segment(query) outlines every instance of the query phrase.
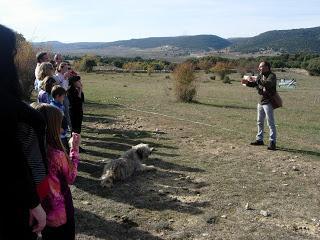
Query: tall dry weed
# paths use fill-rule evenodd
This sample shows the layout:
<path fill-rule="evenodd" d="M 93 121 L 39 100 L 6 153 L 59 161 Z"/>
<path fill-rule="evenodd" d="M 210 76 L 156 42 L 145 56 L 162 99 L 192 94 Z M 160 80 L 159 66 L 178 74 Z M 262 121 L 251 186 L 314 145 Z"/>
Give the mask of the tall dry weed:
<path fill-rule="evenodd" d="M 33 89 L 35 77 L 35 73 L 34 72 L 36 64 L 36 53 L 32 46 L 29 42 L 25 41 L 20 41 L 17 45 L 17 53 L 15 58 L 15 62 L 17 69 L 21 86 L 22 89 L 23 99 L 28 100 L 29 100 Z"/>
<path fill-rule="evenodd" d="M 196 87 L 194 71 L 193 66 L 191 63 L 182 63 L 177 66 L 174 71 L 173 74 L 175 82 L 175 91 L 177 99 L 178 100 L 184 102 L 191 102 L 194 98 L 197 92 Z"/>

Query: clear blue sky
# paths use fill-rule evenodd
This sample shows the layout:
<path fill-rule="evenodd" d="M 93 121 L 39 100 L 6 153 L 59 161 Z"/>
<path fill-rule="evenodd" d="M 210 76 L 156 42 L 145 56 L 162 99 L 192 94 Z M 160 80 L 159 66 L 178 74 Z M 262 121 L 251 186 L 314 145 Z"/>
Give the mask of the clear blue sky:
<path fill-rule="evenodd" d="M 320 0 L 306 0 L 302 1 L 292 0 L 271 0 L 267 1 L 239 0 L 129 0 L 49 0 L 0 0 L 0 23 L 5 25 L 23 34 L 28 40 L 37 41 L 48 41 L 55 40 L 65 42 L 81 42 L 86 41 L 91 42 L 100 41 L 105 42 L 135 38 L 205 34 L 214 34 L 225 38 L 253 36 L 266 31 L 320 26 Z"/>

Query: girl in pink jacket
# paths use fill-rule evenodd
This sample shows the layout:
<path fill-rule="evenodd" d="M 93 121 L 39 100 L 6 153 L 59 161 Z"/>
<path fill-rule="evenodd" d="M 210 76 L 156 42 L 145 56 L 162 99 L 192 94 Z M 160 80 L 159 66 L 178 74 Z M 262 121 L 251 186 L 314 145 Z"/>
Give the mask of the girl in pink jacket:
<path fill-rule="evenodd" d="M 62 115 L 60 110 L 48 104 L 40 104 L 37 108 L 45 116 L 47 123 L 47 130 L 46 135 L 47 145 L 48 173 L 49 194 L 40 202 L 46 212 L 47 216 L 47 225 L 42 234 L 44 240 L 68 240 L 75 240 L 75 232 L 74 209 L 71 192 L 69 186 L 74 182 L 77 175 L 77 170 L 79 159 L 79 151 L 80 135 L 76 133 L 72 133 L 72 137 L 69 142 L 70 146 L 70 155 L 67 154 L 60 138 Z"/>

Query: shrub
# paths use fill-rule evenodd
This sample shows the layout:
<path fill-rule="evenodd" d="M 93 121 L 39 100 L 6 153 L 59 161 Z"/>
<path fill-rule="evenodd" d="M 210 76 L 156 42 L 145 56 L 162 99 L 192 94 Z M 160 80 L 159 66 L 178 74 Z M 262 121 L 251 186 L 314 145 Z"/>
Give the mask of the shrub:
<path fill-rule="evenodd" d="M 223 83 L 228 84 L 226 83 L 231 84 L 231 81 L 229 76 L 224 76 L 223 81 Z"/>
<path fill-rule="evenodd" d="M 309 71 L 310 75 L 320 75 L 320 58 L 315 58 L 310 60 L 308 65 L 306 69 L 307 70 Z"/>
<path fill-rule="evenodd" d="M 230 65 L 229 63 L 219 62 L 217 62 L 215 66 L 212 69 L 211 67 L 211 71 L 219 75 L 221 80 L 223 80 L 226 75 L 227 74 L 231 72 Z"/>
<path fill-rule="evenodd" d="M 148 67 L 147 70 L 148 75 L 151 76 L 151 75 L 154 71 L 155 70 L 154 67 L 150 66 L 152 67 Z"/>
<path fill-rule="evenodd" d="M 85 55 L 85 56 L 80 59 L 80 60 L 75 62 L 75 68 L 80 71 L 88 72 L 92 72 L 94 66 L 97 66 L 97 58 L 94 56 Z"/>
<path fill-rule="evenodd" d="M 176 96 L 179 101 L 186 102 L 191 102 L 195 96 L 197 91 L 196 92 L 195 78 L 194 74 L 193 65 L 189 63 L 182 63 L 176 67 L 173 73 L 175 81 L 175 90 Z"/>
<path fill-rule="evenodd" d="M 29 100 L 33 89 L 35 77 L 35 73 L 34 72 L 36 64 L 36 53 L 31 44 L 25 40 L 23 36 L 21 34 L 17 34 L 17 53 L 15 58 L 15 62 L 17 69 L 21 86 L 22 90 L 22 95 L 23 99 L 28 100 Z"/>
<path fill-rule="evenodd" d="M 123 69 L 127 70 L 132 73 L 136 71 L 143 70 L 144 70 L 144 67 L 142 62 L 128 62 L 123 65 Z"/>

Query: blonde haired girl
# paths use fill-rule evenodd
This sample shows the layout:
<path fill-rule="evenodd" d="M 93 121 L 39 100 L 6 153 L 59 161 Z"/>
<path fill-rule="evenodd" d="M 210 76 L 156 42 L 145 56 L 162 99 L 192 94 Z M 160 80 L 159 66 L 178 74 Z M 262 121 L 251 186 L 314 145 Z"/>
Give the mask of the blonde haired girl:
<path fill-rule="evenodd" d="M 47 225 L 42 234 L 44 240 L 49 239 L 55 240 L 60 239 L 75 239 L 74 209 L 71 192 L 69 186 L 75 181 L 79 159 L 79 153 L 80 135 L 74 132 L 69 142 L 70 146 L 70 154 L 67 154 L 60 137 L 61 124 L 63 117 L 59 109 L 48 104 L 39 104 L 35 107 L 42 113 L 46 120 L 47 124 L 46 141 L 47 139 L 47 151 L 49 179 L 49 195 L 41 202 L 47 214 Z"/>

